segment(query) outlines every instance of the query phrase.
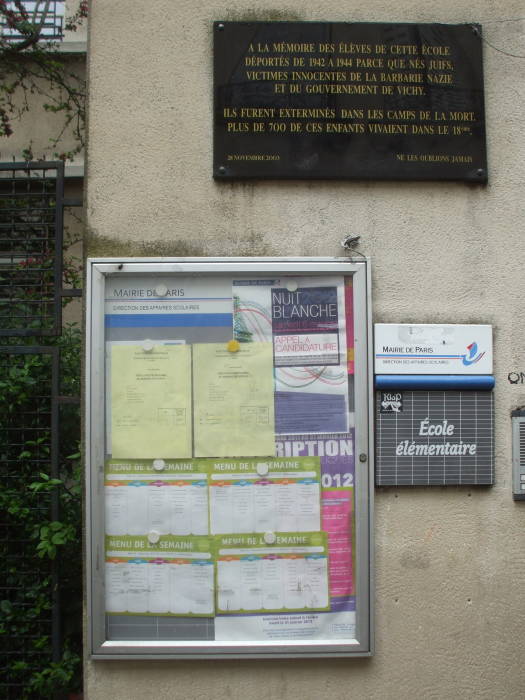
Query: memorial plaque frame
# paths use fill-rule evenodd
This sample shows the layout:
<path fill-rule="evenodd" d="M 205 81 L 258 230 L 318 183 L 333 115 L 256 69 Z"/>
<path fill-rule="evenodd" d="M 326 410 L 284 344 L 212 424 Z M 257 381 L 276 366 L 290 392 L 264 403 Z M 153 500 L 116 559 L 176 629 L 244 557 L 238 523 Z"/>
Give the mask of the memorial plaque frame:
<path fill-rule="evenodd" d="M 273 179 L 457 180 L 478 183 L 487 182 L 481 27 L 477 25 L 298 22 L 214 22 L 214 153 L 213 176 L 218 180 L 253 178 Z"/>

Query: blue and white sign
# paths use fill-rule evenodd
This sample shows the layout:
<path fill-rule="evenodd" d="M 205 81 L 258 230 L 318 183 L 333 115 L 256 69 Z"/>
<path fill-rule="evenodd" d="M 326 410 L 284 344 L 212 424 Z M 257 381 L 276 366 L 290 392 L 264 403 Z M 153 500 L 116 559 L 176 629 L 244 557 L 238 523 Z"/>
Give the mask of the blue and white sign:
<path fill-rule="evenodd" d="M 375 324 L 375 374 L 472 375 L 491 375 L 493 370 L 492 325 L 426 324 L 382 324 Z"/>

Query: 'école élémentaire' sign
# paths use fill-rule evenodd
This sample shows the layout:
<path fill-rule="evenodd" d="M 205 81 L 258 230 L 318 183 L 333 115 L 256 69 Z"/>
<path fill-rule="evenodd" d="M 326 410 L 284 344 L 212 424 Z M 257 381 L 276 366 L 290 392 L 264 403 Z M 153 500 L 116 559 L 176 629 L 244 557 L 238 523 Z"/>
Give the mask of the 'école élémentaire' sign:
<path fill-rule="evenodd" d="M 457 391 L 400 391 L 390 390 L 377 392 L 376 407 L 376 482 L 377 486 L 400 485 L 491 485 L 494 480 L 493 435 L 493 392 Z"/>

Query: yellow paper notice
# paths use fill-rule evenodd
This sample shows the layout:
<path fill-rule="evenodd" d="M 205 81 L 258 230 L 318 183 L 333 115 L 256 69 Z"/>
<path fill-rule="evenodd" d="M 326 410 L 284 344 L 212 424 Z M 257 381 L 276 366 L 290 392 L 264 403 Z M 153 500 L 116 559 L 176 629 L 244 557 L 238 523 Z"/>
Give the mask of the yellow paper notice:
<path fill-rule="evenodd" d="M 112 458 L 152 458 L 159 457 L 186 458 L 192 456 L 191 373 L 191 351 L 188 345 L 173 345 L 153 344 L 153 349 L 147 353 L 141 345 L 126 346 L 116 345 L 112 347 L 111 366 L 111 410 Z"/>
<path fill-rule="evenodd" d="M 225 344 L 198 344 L 193 346 L 194 417 L 194 444 L 196 457 L 272 456 L 275 452 L 274 414 L 273 350 L 271 342 L 257 343 L 241 343 L 238 352 L 230 352 Z"/>

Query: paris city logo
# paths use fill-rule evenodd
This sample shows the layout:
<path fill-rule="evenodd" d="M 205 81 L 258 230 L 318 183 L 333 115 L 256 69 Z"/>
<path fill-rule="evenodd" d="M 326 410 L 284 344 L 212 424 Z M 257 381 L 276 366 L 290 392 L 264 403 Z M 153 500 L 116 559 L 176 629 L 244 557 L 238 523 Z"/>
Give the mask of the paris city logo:
<path fill-rule="evenodd" d="M 476 342 L 472 342 L 471 344 L 467 346 L 468 353 L 461 356 L 463 364 L 467 366 L 477 363 L 485 354 L 485 352 L 478 353 L 478 345 Z"/>

